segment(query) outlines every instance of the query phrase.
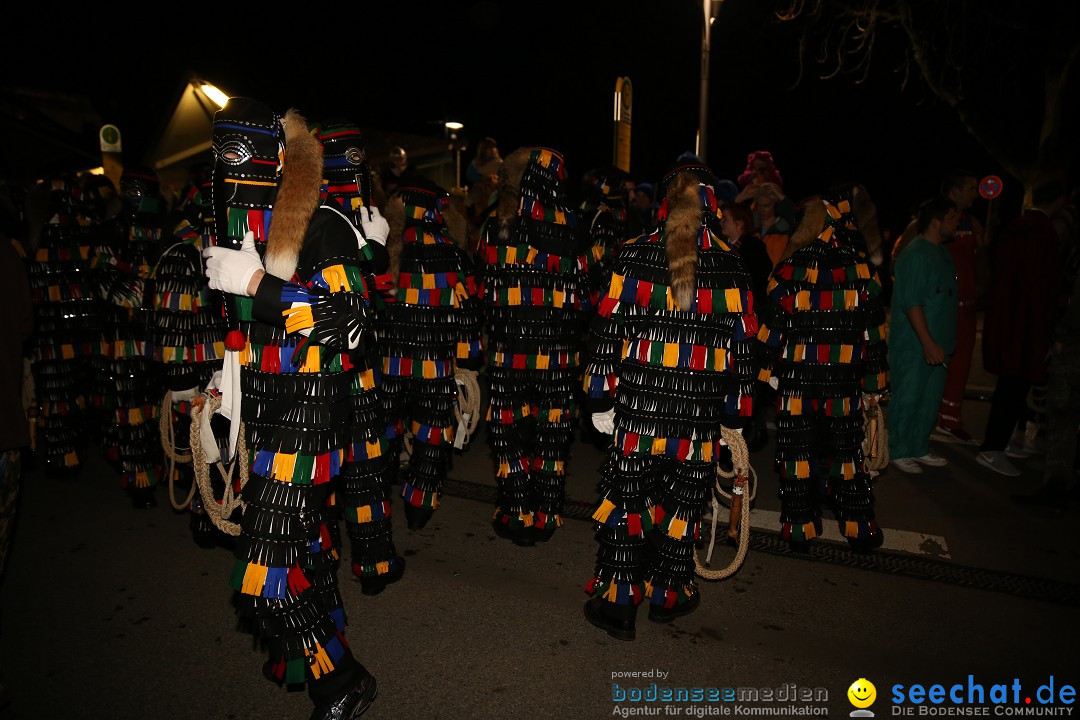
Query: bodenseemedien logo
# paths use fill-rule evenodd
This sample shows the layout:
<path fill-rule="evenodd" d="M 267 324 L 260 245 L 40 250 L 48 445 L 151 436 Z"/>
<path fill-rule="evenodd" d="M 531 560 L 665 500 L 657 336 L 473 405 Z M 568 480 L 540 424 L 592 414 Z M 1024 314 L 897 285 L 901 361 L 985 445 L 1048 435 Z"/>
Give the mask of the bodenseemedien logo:
<path fill-rule="evenodd" d="M 859 678 L 848 687 L 847 696 L 849 701 L 856 709 L 849 713 L 850 717 L 874 717 L 874 713 L 868 709 L 874 702 L 876 698 L 876 688 L 870 681 L 864 678 Z"/>

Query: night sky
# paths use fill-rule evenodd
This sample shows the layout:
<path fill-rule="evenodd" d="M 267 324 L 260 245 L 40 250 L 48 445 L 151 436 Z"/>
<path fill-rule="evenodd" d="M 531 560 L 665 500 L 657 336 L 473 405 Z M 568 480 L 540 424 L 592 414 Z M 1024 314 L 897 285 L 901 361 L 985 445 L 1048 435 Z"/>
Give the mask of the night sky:
<path fill-rule="evenodd" d="M 612 160 L 612 97 L 617 77 L 629 76 L 634 90 L 631 175 L 640 181 L 657 179 L 682 151 L 693 150 L 697 124 L 702 20 L 699 0 L 652 2 L 502 2 L 477 0 L 460 2 L 353 3 L 354 12 L 335 12 L 323 4 L 224 15 L 205 4 L 176 6 L 175 17 L 152 23 L 85 10 L 68 11 L 59 25 L 45 4 L 5 9 L 3 83 L 88 93 L 105 122 L 115 122 L 124 133 L 125 155 L 142 153 L 192 71 L 233 94 L 255 97 L 282 111 L 293 106 L 313 121 L 335 115 L 354 118 L 362 127 L 427 135 L 441 134 L 443 120 L 463 121 L 467 139 L 495 136 L 504 155 L 521 145 L 544 145 L 564 152 L 571 177 Z M 858 86 L 849 77 L 820 81 L 812 64 L 798 86 L 797 28 L 773 21 L 774 3 L 763 0 L 725 0 L 713 29 L 707 162 L 718 176 L 733 179 L 743 170 L 748 152 L 765 148 L 774 154 L 788 194 L 797 199 L 847 180 L 863 181 L 875 198 L 886 226 L 903 226 L 911 208 L 936 191 L 941 172 L 954 165 L 1006 178 L 1005 202 L 1018 187 L 970 137 L 955 114 L 915 79 L 904 90 L 895 68 L 899 48 L 880 45 L 869 80 Z M 140 25 L 138 33 L 120 27 L 128 21 Z M 299 7 L 319 13 L 301 17 Z"/>

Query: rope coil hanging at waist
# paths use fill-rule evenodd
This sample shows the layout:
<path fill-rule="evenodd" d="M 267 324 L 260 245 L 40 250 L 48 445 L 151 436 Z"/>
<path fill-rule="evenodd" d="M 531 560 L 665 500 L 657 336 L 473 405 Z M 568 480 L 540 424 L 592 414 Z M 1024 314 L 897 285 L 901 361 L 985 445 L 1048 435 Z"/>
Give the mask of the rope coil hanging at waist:
<path fill-rule="evenodd" d="M 461 369 L 457 369 L 454 376 L 457 387 L 457 400 L 454 409 L 457 431 L 455 436 L 454 447 L 458 449 L 463 449 L 469 444 L 480 422 L 481 392 L 475 371 Z M 408 455 L 412 455 L 412 434 L 406 431 L 403 437 L 403 448 Z"/>
<path fill-rule="evenodd" d="M 206 459 L 200 431 L 204 413 L 208 411 L 212 414 L 221 408 L 221 396 L 198 392 L 192 401 L 190 435 L 191 450 L 194 473 L 205 511 L 217 528 L 228 535 L 236 537 L 240 534 L 240 525 L 229 520 L 235 510 L 239 507 L 242 511 L 247 507 L 240 496 L 249 478 L 249 471 L 244 427 L 241 421 L 236 453 L 228 469 L 219 459 L 215 464 L 224 480 L 224 491 L 221 500 L 216 498 L 210 480 L 210 464 Z M 233 474 L 239 466 L 239 484 L 234 492 Z"/>
<path fill-rule="evenodd" d="M 887 467 L 890 461 L 888 445 L 888 431 L 885 412 L 876 398 L 869 398 L 864 403 L 864 438 L 862 446 L 865 467 L 868 471 L 879 472 Z"/>
<path fill-rule="evenodd" d="M 757 493 L 757 475 L 749 461 L 749 454 L 745 440 L 739 431 L 721 426 L 721 437 L 730 450 L 732 458 L 732 469 L 729 473 L 717 466 L 717 478 L 712 499 L 712 528 L 709 546 L 703 563 L 695 550 L 694 557 L 696 574 L 706 580 L 722 580 L 731 576 L 741 567 L 748 549 L 750 525 L 750 506 Z M 733 527 L 738 516 L 738 538 L 736 556 L 727 567 L 721 570 L 713 570 L 709 567 L 716 541 L 720 504 L 718 497 L 729 499 L 730 506 L 729 528 Z M 720 477 L 735 479 L 732 493 L 725 492 L 720 483 Z M 748 498 L 745 487 L 750 486 Z"/>
<path fill-rule="evenodd" d="M 173 391 L 166 391 L 162 401 L 159 413 L 159 434 L 162 447 L 168 462 L 167 475 L 169 479 L 169 500 L 174 510 L 183 511 L 188 508 L 198 485 L 193 483 L 185 499 L 181 501 L 176 499 L 175 488 L 177 474 L 176 469 L 177 464 L 190 464 L 192 460 L 192 454 L 190 448 L 177 448 L 175 440 L 172 414 Z"/>

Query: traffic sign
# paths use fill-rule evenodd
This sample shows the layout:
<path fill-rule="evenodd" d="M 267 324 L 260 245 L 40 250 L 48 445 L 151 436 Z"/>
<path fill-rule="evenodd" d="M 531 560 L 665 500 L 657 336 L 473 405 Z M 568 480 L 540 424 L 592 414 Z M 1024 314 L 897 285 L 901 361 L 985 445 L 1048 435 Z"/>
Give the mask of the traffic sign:
<path fill-rule="evenodd" d="M 979 182 L 979 192 L 981 197 L 988 200 L 994 199 L 1002 192 L 1003 186 L 1001 178 L 995 175 L 988 175 Z"/>

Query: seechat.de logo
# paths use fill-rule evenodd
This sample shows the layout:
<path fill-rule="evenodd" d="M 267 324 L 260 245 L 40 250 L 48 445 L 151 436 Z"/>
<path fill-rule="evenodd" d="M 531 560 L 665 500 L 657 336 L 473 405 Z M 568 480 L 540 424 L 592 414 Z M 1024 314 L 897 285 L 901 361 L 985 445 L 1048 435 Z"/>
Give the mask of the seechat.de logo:
<path fill-rule="evenodd" d="M 874 717 L 874 713 L 868 709 L 874 702 L 876 698 L 876 688 L 870 681 L 864 678 L 859 678 L 848 687 L 847 696 L 849 701 L 856 709 L 850 713 L 850 717 Z"/>

